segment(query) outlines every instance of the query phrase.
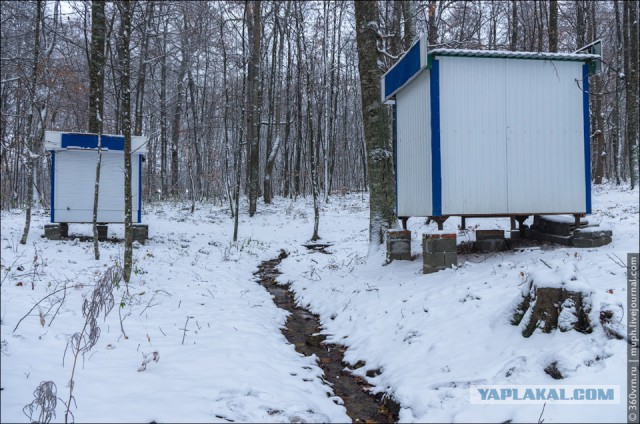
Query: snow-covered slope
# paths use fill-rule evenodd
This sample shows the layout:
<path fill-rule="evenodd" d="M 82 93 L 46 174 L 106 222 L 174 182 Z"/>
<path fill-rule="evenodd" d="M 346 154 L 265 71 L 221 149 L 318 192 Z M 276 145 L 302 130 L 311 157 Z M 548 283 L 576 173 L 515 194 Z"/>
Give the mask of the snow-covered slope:
<path fill-rule="evenodd" d="M 274 257 L 282 247 L 291 254 L 281 265 L 280 282 L 290 282 L 299 302 L 319 314 L 330 341 L 347 345 L 346 360 L 367 362 L 357 373 L 380 369 L 380 375 L 368 379 L 380 390 L 387 390 L 402 404 L 401 421 L 465 422 L 537 422 L 541 405 L 471 405 L 468 384 L 615 384 L 626 394 L 626 342 L 608 339 L 600 326 L 587 336 L 573 331 L 522 337 L 520 328 L 510 324 L 511 311 L 528 276 L 548 269 L 542 260 L 560 272 L 570 267 L 592 291 L 594 317 L 604 304 L 626 309 L 626 272 L 617 262 L 638 247 L 638 193 L 608 186 L 594 193 L 594 213 L 589 220 L 613 229 L 613 244 L 597 249 L 576 249 L 544 244 L 539 248 L 480 255 L 458 255 L 459 268 L 428 275 L 421 274 L 420 234 L 435 229 L 420 219 L 409 220 L 416 261 L 397 261 L 383 267 L 384 249 L 368 257 L 368 198 L 362 195 L 336 196 L 323 209 L 319 230 L 324 241 L 333 243 L 329 254 L 313 253 L 300 245 L 312 235 L 313 217 L 311 201 L 276 199 L 274 205 L 259 205 L 259 213 L 252 220 L 242 215 L 239 243 L 231 243 L 232 221 L 224 208 L 201 204 L 192 216 L 187 206 L 162 204 L 144 208 L 151 239 L 134 250 L 134 272 L 127 296 L 124 286 L 115 289 L 116 305 L 104 322 L 100 318 L 101 337 L 76 368 L 73 411 L 78 422 L 168 422 L 347 421 L 346 410 L 331 399 L 331 388 L 324 384 L 313 358 L 301 357 L 279 332 L 287 319 L 252 275 L 260 261 Z M 36 214 L 27 246 L 18 245 L 24 216 L 17 212 L 2 212 L 1 271 L 1 422 L 28 422 L 21 409 L 33 400 L 33 392 L 42 380 L 54 380 L 58 390 L 57 421 L 63 421 L 72 361 L 70 354 L 63 358 L 69 337 L 83 328 L 82 301 L 91 295 L 93 285 L 106 268 L 122 257 L 122 245 L 101 242 L 102 260 L 94 261 L 91 241 L 49 241 L 40 237 L 48 218 L 44 212 Z M 625 409 L 622 405 L 546 405 L 544 422 L 623 422 Z M 508 219 L 467 220 L 467 225 L 488 229 L 509 227 Z M 566 379 L 554 380 L 542 370 L 554 361 Z M 145 355 L 157 351 L 161 359 L 138 371 Z M 70 226 L 71 234 L 91 235 L 90 226 Z M 34 304 L 65 285 L 69 288 L 51 295 L 30 312 Z M 122 226 L 112 226 L 110 235 L 122 236 Z M 450 220 L 444 225 L 455 232 L 459 220 Z M 457 241 L 473 240 L 473 231 L 467 231 Z"/>

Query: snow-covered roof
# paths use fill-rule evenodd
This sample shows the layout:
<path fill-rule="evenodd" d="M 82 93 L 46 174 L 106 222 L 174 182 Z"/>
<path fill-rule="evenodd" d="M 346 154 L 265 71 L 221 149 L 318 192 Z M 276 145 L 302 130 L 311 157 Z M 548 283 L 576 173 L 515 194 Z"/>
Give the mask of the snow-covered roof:
<path fill-rule="evenodd" d="M 432 50 L 427 53 L 434 56 L 454 56 L 477 57 L 500 58 L 534 59 L 551 60 L 565 60 L 586 61 L 600 58 L 600 55 L 595 54 L 575 53 L 561 53 L 539 52 L 506 51 L 500 50 L 481 50 L 459 49 L 452 49 L 441 48 Z"/>

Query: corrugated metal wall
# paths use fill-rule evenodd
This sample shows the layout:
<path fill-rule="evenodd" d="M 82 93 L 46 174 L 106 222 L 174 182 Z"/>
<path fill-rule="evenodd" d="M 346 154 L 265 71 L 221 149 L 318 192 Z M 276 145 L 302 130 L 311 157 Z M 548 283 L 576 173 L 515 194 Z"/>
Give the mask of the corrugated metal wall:
<path fill-rule="evenodd" d="M 512 59 L 449 57 L 438 57 L 440 65 L 441 166 L 442 170 L 442 215 L 528 213 L 586 212 L 582 102 L 582 91 L 575 82 L 582 80 L 582 62 Z M 398 96 L 398 113 L 400 118 L 401 92 Z"/>
<path fill-rule="evenodd" d="M 429 72 L 424 71 L 397 94 L 397 149 L 396 153 L 397 167 L 397 209 L 398 216 L 428 216 L 432 214 L 431 171 L 431 146 L 429 88 Z"/>
<path fill-rule="evenodd" d="M 505 59 L 450 57 L 438 58 L 440 65 L 441 164 L 442 174 L 442 215 L 504 213 L 508 210 L 507 195 L 506 132 L 504 100 L 505 96 Z"/>
<path fill-rule="evenodd" d="M 585 167 L 583 116 L 582 62 L 515 60 L 510 60 L 507 67 L 506 78 L 507 95 L 505 103 L 508 114 L 507 143 L 507 160 L 509 165 L 508 195 L 510 212 L 536 212 L 540 213 L 559 212 L 586 212 L 585 185 Z"/>
<path fill-rule="evenodd" d="M 97 157 L 97 151 L 62 150 L 55 152 L 54 222 L 64 222 L 75 223 L 92 222 L 95 178 Z M 123 167 L 124 163 L 122 152 L 109 152 L 103 152 L 101 165 L 98 222 L 115 223 L 124 222 L 124 176 Z M 138 211 L 139 162 L 134 154 L 132 162 L 133 219 L 136 223 Z"/>

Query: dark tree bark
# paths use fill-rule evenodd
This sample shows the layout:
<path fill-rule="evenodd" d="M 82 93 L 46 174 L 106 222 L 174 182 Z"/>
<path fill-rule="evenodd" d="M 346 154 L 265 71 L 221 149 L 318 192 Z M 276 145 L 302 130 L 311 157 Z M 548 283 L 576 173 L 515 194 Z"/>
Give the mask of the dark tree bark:
<path fill-rule="evenodd" d="M 128 284 L 131 276 L 133 259 L 132 254 L 132 184 L 131 137 L 132 133 L 131 110 L 130 69 L 130 47 L 131 31 L 132 27 L 131 22 L 131 4 L 129 0 L 124 0 L 117 3 L 121 17 L 121 23 L 119 36 L 120 77 L 122 100 L 124 146 L 124 182 L 125 204 L 125 243 L 123 277 L 124 281 Z"/>
<path fill-rule="evenodd" d="M 518 4 L 517 0 L 511 0 L 511 30 L 510 51 L 517 51 L 518 33 L 518 10 L 517 6 Z"/>
<path fill-rule="evenodd" d="M 91 32 L 91 47 L 89 68 L 90 74 L 89 111 L 89 132 L 98 134 L 97 158 L 95 184 L 93 210 L 93 232 L 94 254 L 95 261 L 100 259 L 99 240 L 97 224 L 101 167 L 102 153 L 101 138 L 103 123 L 104 96 L 105 40 L 106 26 L 105 9 L 105 5 L 104 1 L 93 0 L 91 6 L 92 23 Z"/>
<path fill-rule="evenodd" d="M 160 92 L 159 96 L 160 132 L 160 154 L 161 158 L 160 162 L 161 194 L 163 199 L 167 197 L 169 193 L 168 184 L 168 162 L 167 158 L 168 140 L 168 136 L 167 97 L 167 53 L 168 27 L 169 23 L 167 18 L 164 23 L 161 51 L 162 55 L 160 63 Z"/>
<path fill-rule="evenodd" d="M 380 97 L 380 79 L 383 74 L 383 70 L 379 68 L 376 42 L 379 18 L 378 5 L 376 1 L 355 1 L 356 35 L 361 88 L 362 110 L 364 122 L 364 132 L 367 150 L 368 178 L 370 193 L 370 244 L 373 246 L 381 244 L 385 241 L 386 230 L 396 226 L 393 160 L 390 145 L 390 135 L 388 121 L 388 110 L 382 103 Z"/>
<path fill-rule="evenodd" d="M 558 52 L 558 0 L 550 0 L 549 5 L 549 30 L 548 34 L 549 44 L 549 52 Z"/>
<path fill-rule="evenodd" d="M 438 33 L 438 29 L 436 24 L 436 20 L 437 0 L 429 0 L 428 7 L 428 44 L 432 46 L 437 44 Z"/>
<path fill-rule="evenodd" d="M 249 51 L 249 55 L 247 77 L 247 97 L 246 101 L 247 117 L 246 125 L 247 129 L 247 141 L 250 148 L 249 160 L 248 164 L 249 168 L 249 214 L 251 217 L 255 214 L 257 207 L 259 176 L 259 143 L 260 121 L 260 80 L 260 58 L 262 33 L 261 24 L 261 4 L 260 0 L 248 2 L 246 8 L 246 15 Z"/>
<path fill-rule="evenodd" d="M 632 190 L 638 182 L 638 119 L 640 97 L 638 91 L 640 74 L 638 69 L 639 65 L 638 60 L 638 24 L 637 3 L 625 1 L 623 13 L 623 26 L 625 46 L 625 61 L 624 65 L 625 79 L 626 103 L 626 136 L 628 152 L 630 180 Z"/>
<path fill-rule="evenodd" d="M 182 59 L 178 75 L 178 81 L 176 91 L 176 102 L 172 122 L 171 151 L 171 193 L 174 198 L 178 197 L 179 189 L 179 150 L 181 130 L 182 111 L 185 87 L 184 81 L 188 65 L 188 55 L 186 41 L 183 36 L 182 45 Z"/>
<path fill-rule="evenodd" d="M 145 11 L 144 24 L 145 22 L 144 30 L 142 33 L 141 49 L 139 59 L 139 66 L 137 83 L 136 87 L 135 116 L 134 135 L 138 136 L 142 136 L 142 126 L 144 106 L 144 99 L 147 71 L 147 54 L 149 43 L 150 34 L 152 30 L 153 11 L 154 7 L 154 1 L 148 1 Z"/>

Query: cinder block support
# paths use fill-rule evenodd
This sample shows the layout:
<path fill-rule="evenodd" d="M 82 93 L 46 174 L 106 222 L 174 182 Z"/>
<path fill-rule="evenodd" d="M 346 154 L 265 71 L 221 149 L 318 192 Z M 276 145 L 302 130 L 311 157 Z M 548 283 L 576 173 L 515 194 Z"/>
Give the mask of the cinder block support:
<path fill-rule="evenodd" d="M 66 238 L 68 237 L 69 231 L 69 224 L 67 223 L 60 223 L 60 233 L 61 237 Z"/>
<path fill-rule="evenodd" d="M 61 231 L 60 224 L 45 224 L 44 228 L 45 232 L 45 237 L 50 240 L 61 240 Z"/>
<path fill-rule="evenodd" d="M 595 247 L 599 247 L 611 243 L 612 239 L 612 231 L 607 229 L 595 229 L 590 231 L 582 230 L 578 230 L 573 233 L 572 244 L 573 247 L 582 248 Z"/>
<path fill-rule="evenodd" d="M 411 260 L 411 231 L 407 230 L 388 230 L 387 237 L 387 260 Z"/>
<path fill-rule="evenodd" d="M 457 264 L 457 242 L 455 233 L 446 233 L 444 234 L 424 234 L 422 242 L 423 252 L 423 271 L 425 274 L 434 272 L 445 269 Z"/>
<path fill-rule="evenodd" d="M 144 224 L 134 224 L 133 226 L 132 224 L 133 236 L 133 241 L 137 241 L 141 244 L 145 245 L 147 238 L 148 240 L 148 225 Z"/>
<path fill-rule="evenodd" d="M 101 241 L 106 241 L 107 239 L 108 229 L 108 225 L 106 224 L 97 224 L 98 240 Z"/>
<path fill-rule="evenodd" d="M 480 252 L 486 253 L 487 252 L 495 252 L 504 250 L 506 245 L 505 241 L 504 230 L 476 230 L 476 249 Z"/>

